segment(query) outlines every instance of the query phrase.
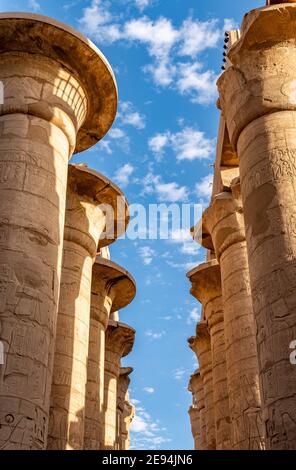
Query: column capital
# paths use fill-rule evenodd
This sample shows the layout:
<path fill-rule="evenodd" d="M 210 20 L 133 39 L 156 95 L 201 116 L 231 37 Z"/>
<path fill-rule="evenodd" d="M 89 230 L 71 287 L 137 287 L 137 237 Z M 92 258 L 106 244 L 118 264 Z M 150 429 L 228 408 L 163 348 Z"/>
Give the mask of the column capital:
<path fill-rule="evenodd" d="M 68 180 L 66 214 L 65 229 L 64 238 L 82 245 L 89 251 L 93 258 L 99 249 L 112 243 L 126 230 L 129 220 L 129 213 L 128 204 L 122 191 L 111 181 L 103 175 L 87 167 L 87 165 L 74 165 L 70 164 L 68 168 Z M 107 204 L 111 211 L 103 210 Z M 112 228 L 112 232 L 108 233 L 108 228 Z"/>
<path fill-rule="evenodd" d="M 111 304 L 110 311 L 109 313 L 114 313 L 130 304 L 136 295 L 136 283 L 133 277 L 129 272 L 113 261 L 97 256 L 96 260 L 93 266 L 92 283 L 92 295 L 100 297 L 108 297 Z M 100 312 L 95 307 L 92 311 L 92 316 L 96 318 L 100 317 Z"/>
<path fill-rule="evenodd" d="M 201 264 L 196 267 L 187 273 L 187 277 L 188 277 L 192 285 L 190 292 L 201 304 L 205 307 L 207 303 L 218 297 L 222 296 L 221 285 L 221 276 L 219 263 L 214 259 L 207 262 Z"/>
<path fill-rule="evenodd" d="M 256 119 L 264 115 L 284 110 L 296 110 L 296 102 L 294 94 L 295 86 L 296 61 L 295 40 L 296 16 L 296 2 L 272 2 L 271 6 L 267 6 L 250 11 L 244 18 L 241 30 L 241 37 L 229 50 L 228 57 L 232 65 L 222 74 L 217 83 L 220 94 L 220 102 L 223 113 L 226 119 L 232 145 L 236 149 L 239 137 L 243 129 Z"/>
<path fill-rule="evenodd" d="M 203 322 L 198 323 L 196 327 L 196 336 L 193 336 L 188 339 L 188 343 L 190 348 L 195 352 L 198 357 L 204 353 L 210 351 L 211 346 L 210 345 L 210 336 L 207 324 L 205 321 L 201 321 Z"/>
<path fill-rule="evenodd" d="M 220 260 L 221 254 L 230 246 L 245 240 L 245 230 L 244 219 L 241 200 L 234 197 L 234 193 L 227 192 L 223 192 L 214 197 L 210 205 L 203 214 L 203 224 L 211 235 L 217 259 Z M 233 190 L 238 192 L 238 185 L 236 185 Z"/>
<path fill-rule="evenodd" d="M 22 112 L 50 120 L 52 116 L 52 103 L 48 103 L 49 96 L 54 101 L 56 109 L 61 105 L 64 110 L 66 102 L 71 112 L 75 126 L 79 128 L 75 148 L 76 153 L 85 150 L 97 143 L 107 132 L 111 126 L 116 114 L 118 97 L 116 81 L 110 65 L 99 49 L 88 39 L 70 27 L 58 21 L 38 14 L 14 13 L 0 13 L 0 54 L 28 54 L 37 58 L 43 56 L 60 65 L 60 69 L 68 70 L 79 81 L 84 92 L 84 96 L 79 97 L 71 87 L 71 82 L 63 83 L 62 79 L 52 87 L 44 88 L 37 99 L 28 101 L 27 97 L 11 96 L 5 100 L 5 104 L 0 106 L 0 114 Z M 56 112 L 54 119 L 58 119 Z"/>
<path fill-rule="evenodd" d="M 134 344 L 135 336 L 135 330 L 130 326 L 121 322 L 117 322 L 110 320 L 106 332 L 106 349 L 112 353 L 116 354 L 120 359 L 128 355 L 132 350 Z"/>
<path fill-rule="evenodd" d="M 133 371 L 133 368 L 129 367 L 121 367 L 119 373 L 119 380 L 118 387 L 119 391 L 118 396 L 118 406 L 123 412 L 125 405 L 127 401 L 127 396 L 128 390 L 130 383 L 130 375 Z"/>
<path fill-rule="evenodd" d="M 190 377 L 189 383 L 188 386 L 188 391 L 190 391 L 193 395 L 200 392 L 200 391 L 203 387 L 200 371 L 198 368 Z"/>

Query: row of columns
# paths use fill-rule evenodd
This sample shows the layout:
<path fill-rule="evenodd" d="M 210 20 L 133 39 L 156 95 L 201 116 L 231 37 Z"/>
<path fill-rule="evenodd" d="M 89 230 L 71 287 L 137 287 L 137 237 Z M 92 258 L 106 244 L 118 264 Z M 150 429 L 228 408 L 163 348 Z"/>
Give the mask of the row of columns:
<path fill-rule="evenodd" d="M 129 370 L 121 368 L 121 358 L 131 351 L 135 335 L 134 329 L 119 320 L 118 312 L 132 301 L 136 293 L 135 281 L 127 271 L 109 259 L 107 247 L 126 231 L 129 220 L 128 205 L 121 190 L 108 178 L 84 165 L 68 165 L 73 153 L 88 149 L 106 134 L 113 122 L 117 107 L 117 87 L 111 67 L 95 45 L 71 28 L 49 18 L 31 14 L 8 13 L 0 15 L 0 77 L 4 91 L 4 103 L 0 105 L 0 311 L 1 315 L 0 340 L 4 347 L 4 365 L 0 365 L 0 449 L 123 449 L 129 445 L 129 425 L 134 412 L 128 398 Z"/>
<path fill-rule="evenodd" d="M 294 98 L 296 5 L 291 2 L 268 2 L 268 6 L 252 11 L 245 16 L 238 40 L 228 46 L 226 70 L 218 80 L 219 100 L 225 132 L 218 145 L 222 154 L 217 156 L 215 167 L 214 188 L 210 206 L 204 211 L 202 222 L 195 229 L 195 237 L 208 250 L 210 260 L 187 273 L 192 285 L 191 293 L 203 305 L 202 321 L 196 326 L 196 336 L 189 339 L 189 345 L 197 353 L 199 364 L 198 376 L 203 386 L 203 396 L 198 406 L 193 391 L 193 404 L 190 413 L 196 448 L 205 449 L 219 449 L 296 449 L 296 368 L 290 361 L 290 344 L 296 338 L 295 249 L 295 182 L 296 168 L 293 162 L 295 150 L 295 102 Z M 203 403 L 206 416 L 206 440 L 201 439 Z M 225 169 L 233 177 L 225 184 Z M 219 431 L 222 415 L 223 437 Z M 189 389 L 193 390 L 192 377 Z"/>

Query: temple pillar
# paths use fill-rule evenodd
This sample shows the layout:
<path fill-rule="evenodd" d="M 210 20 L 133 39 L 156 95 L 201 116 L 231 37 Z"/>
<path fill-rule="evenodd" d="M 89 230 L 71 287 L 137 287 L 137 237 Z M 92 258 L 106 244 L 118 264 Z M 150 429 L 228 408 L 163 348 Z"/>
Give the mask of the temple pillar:
<path fill-rule="evenodd" d="M 212 361 L 211 344 L 210 337 L 206 322 L 197 323 L 196 332 L 196 336 L 189 338 L 188 342 L 190 347 L 196 354 L 200 367 L 200 374 L 203 382 L 204 392 L 205 414 L 206 434 L 207 450 L 216 450 L 215 414 L 214 407 L 213 388 Z"/>
<path fill-rule="evenodd" d="M 91 312 L 89 342 L 87 372 L 84 441 L 84 449 L 89 450 L 97 450 L 101 448 L 104 437 L 104 408 L 103 410 L 104 396 L 105 356 L 105 334 L 110 317 L 113 317 L 117 310 L 122 309 L 128 305 L 134 298 L 136 291 L 135 281 L 128 272 L 115 263 L 109 260 L 98 257 L 93 267 L 91 294 Z"/>
<path fill-rule="evenodd" d="M 119 446 L 117 441 L 118 429 L 117 399 L 118 389 L 118 384 L 120 373 L 121 359 L 130 353 L 134 344 L 135 330 L 129 326 L 123 323 L 111 320 L 110 319 L 106 332 L 105 365 L 104 390 L 104 431 L 103 440 L 101 448 L 107 450 L 119 450 Z"/>
<path fill-rule="evenodd" d="M 4 98 L 0 108 L 0 272 L 1 294 L 0 311 L 1 317 L 0 338 L 5 348 L 5 363 L 0 372 L 0 449 L 45 449 L 49 418 L 50 396 L 61 271 L 68 163 L 73 152 L 85 150 L 101 139 L 110 127 L 116 112 L 117 94 L 115 81 L 110 67 L 101 53 L 92 43 L 71 28 L 47 17 L 22 13 L 0 13 L 0 80 L 3 84 Z"/>
<path fill-rule="evenodd" d="M 296 337 L 296 204 L 295 200 L 296 188 L 296 111 L 295 88 L 296 58 L 295 40 L 296 22 L 296 4 L 286 3 L 253 10 L 244 17 L 241 39 L 230 49 L 228 56 L 232 64 L 219 80 L 220 102 L 226 121 L 232 146 L 238 152 L 248 254 L 256 331 L 262 399 L 263 416 L 267 438 L 267 449 L 296 449 L 296 367 L 290 363 L 290 344 Z"/>
<path fill-rule="evenodd" d="M 209 208 L 203 213 L 203 224 L 211 236 L 221 271 L 224 314 L 224 332 L 226 351 L 226 363 L 230 414 L 231 418 L 232 444 L 233 449 L 262 449 L 264 445 L 259 382 L 258 361 L 255 334 L 255 327 L 250 286 L 243 216 L 239 192 L 239 184 L 233 187 L 233 193 L 225 192 L 214 197 Z"/>
<path fill-rule="evenodd" d="M 130 427 L 135 414 L 135 410 L 129 399 L 129 394 L 128 389 L 130 384 L 130 380 L 129 375 L 133 372 L 132 368 L 121 367 L 118 381 L 117 402 L 117 442 L 119 450 L 129 450 L 130 446 Z"/>
<path fill-rule="evenodd" d="M 220 267 L 217 261 L 214 259 L 202 264 L 190 271 L 187 275 L 192 285 L 191 294 L 203 305 L 203 315 L 208 325 L 211 341 L 212 365 L 213 391 L 213 398 L 215 415 L 216 450 L 231 449 L 231 439 L 230 418 L 228 392 L 227 384 L 226 363 L 224 332 L 224 320 L 222 298 Z"/>
<path fill-rule="evenodd" d="M 189 384 L 188 389 L 192 394 L 192 404 L 189 409 L 189 413 L 191 424 L 192 433 L 194 440 L 194 444 L 195 450 L 206 450 L 207 446 L 206 439 L 205 409 L 204 400 L 204 392 L 202 379 L 200 375 L 200 371 L 198 370 L 191 376 Z"/>
<path fill-rule="evenodd" d="M 83 165 L 69 165 L 64 238 L 63 259 L 55 351 L 53 378 L 52 383 L 50 413 L 50 422 L 48 440 L 48 449 L 82 449 L 84 444 L 85 399 L 87 376 L 87 365 L 90 323 L 91 283 L 93 265 L 98 248 L 101 244 L 105 245 L 111 241 L 105 239 L 105 227 L 109 225 L 109 219 L 110 214 L 105 211 L 105 202 L 115 201 L 117 197 L 125 200 L 120 190 L 105 177 Z M 113 213 L 116 221 L 117 213 L 113 204 Z"/>

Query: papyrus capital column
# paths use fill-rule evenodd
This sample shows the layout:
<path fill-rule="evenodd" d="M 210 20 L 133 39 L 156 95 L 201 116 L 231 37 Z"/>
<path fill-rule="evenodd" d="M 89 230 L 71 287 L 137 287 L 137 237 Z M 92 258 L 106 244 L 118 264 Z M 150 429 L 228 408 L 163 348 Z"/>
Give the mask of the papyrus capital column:
<path fill-rule="evenodd" d="M 120 374 L 120 369 L 121 359 L 130 353 L 134 344 L 135 334 L 135 330 L 129 326 L 123 323 L 110 320 L 106 333 L 105 363 L 104 396 L 104 433 L 102 447 L 104 449 L 114 450 L 118 448 L 116 437 L 118 432 L 117 415 L 117 404 L 118 382 Z"/>
<path fill-rule="evenodd" d="M 227 377 L 229 397 L 229 406 L 231 419 L 232 445 L 233 449 L 263 449 L 263 436 L 257 351 L 255 337 L 255 327 L 250 288 L 249 274 L 244 229 L 244 222 L 240 197 L 239 182 L 235 183 L 231 193 L 227 192 L 219 194 L 213 198 L 210 207 L 203 213 L 203 224 L 211 235 L 216 255 L 220 262 L 224 313 L 224 332 L 226 352 Z"/>
<path fill-rule="evenodd" d="M 136 293 L 136 287 L 135 282 L 131 275 L 124 269 L 112 261 L 102 258 L 98 256 L 93 267 L 91 295 L 91 312 L 89 342 L 87 373 L 85 414 L 84 448 L 90 450 L 96 450 L 100 449 L 104 438 L 104 411 L 103 407 L 104 397 L 105 355 L 105 332 L 107 328 L 109 319 L 120 310 L 127 306 L 133 299 Z"/>
<path fill-rule="evenodd" d="M 118 381 L 117 402 L 117 415 L 118 413 L 117 421 L 118 425 L 117 434 L 117 444 L 119 450 L 128 450 L 130 446 L 130 427 L 135 414 L 134 406 L 130 403 L 128 390 L 130 383 L 130 375 L 133 371 L 133 369 L 128 367 L 121 367 Z"/>
<path fill-rule="evenodd" d="M 102 138 L 111 125 L 116 113 L 117 93 L 115 81 L 110 67 L 100 51 L 89 41 L 74 30 L 54 20 L 43 16 L 21 13 L 0 13 L 0 80 L 4 86 L 4 103 L 0 105 L 0 233 L 1 330 L 0 339 L 5 346 L 6 362 L 0 373 L 0 449 L 45 449 L 49 417 L 50 390 L 52 380 L 53 358 L 60 280 L 63 240 L 68 163 L 73 151 L 85 150 Z"/>
<path fill-rule="evenodd" d="M 212 362 L 211 345 L 210 336 L 206 322 L 197 323 L 196 330 L 196 336 L 189 338 L 188 342 L 190 347 L 196 354 L 200 365 L 200 374 L 202 378 L 204 389 L 205 415 L 207 450 L 216 450 L 216 444 L 215 421 L 215 416 L 213 394 Z"/>
<path fill-rule="evenodd" d="M 189 383 L 188 389 L 192 394 L 192 404 L 189 409 L 189 413 L 191 424 L 192 433 L 196 450 L 207 450 L 206 433 L 205 413 L 204 394 L 204 388 L 202 378 L 198 369 L 191 377 Z"/>
<path fill-rule="evenodd" d="M 187 275 L 192 285 L 191 294 L 203 305 L 203 315 L 208 324 L 211 340 L 212 365 L 213 387 L 213 395 L 215 415 L 216 443 L 217 450 L 227 449 L 231 449 L 230 428 L 230 422 L 229 405 L 227 383 L 224 332 L 224 324 L 220 267 L 218 262 L 214 259 L 202 264 L 190 271 Z"/>
<path fill-rule="evenodd" d="M 92 268 L 99 246 L 111 242 L 102 237 L 109 222 L 108 217 L 112 218 L 112 224 L 114 211 L 111 215 L 103 210 L 102 205 L 106 199 L 114 201 L 118 198 L 123 200 L 125 211 L 123 216 L 126 228 L 128 217 L 128 209 L 122 192 L 111 182 L 107 178 L 83 165 L 69 165 L 68 187 L 67 191 L 61 288 L 58 317 L 53 378 L 51 396 L 51 414 L 48 449 L 82 449 L 84 442 L 85 392 L 87 377 L 87 362 L 89 342 L 91 289 Z"/>
<path fill-rule="evenodd" d="M 286 3 L 254 10 L 247 14 L 243 22 L 241 39 L 230 49 L 229 57 L 233 65 L 221 77 L 218 83 L 223 113 L 226 119 L 232 144 L 237 150 L 240 165 L 241 187 L 245 219 L 247 244 L 254 312 L 257 332 L 256 336 L 258 351 L 263 407 L 263 414 L 267 436 L 267 447 L 271 449 L 296 449 L 296 367 L 290 363 L 290 342 L 296 338 L 296 279 L 294 274 L 296 269 L 295 205 L 296 171 L 295 163 L 296 147 L 296 106 L 295 93 L 296 51 L 295 46 L 296 4 Z"/>

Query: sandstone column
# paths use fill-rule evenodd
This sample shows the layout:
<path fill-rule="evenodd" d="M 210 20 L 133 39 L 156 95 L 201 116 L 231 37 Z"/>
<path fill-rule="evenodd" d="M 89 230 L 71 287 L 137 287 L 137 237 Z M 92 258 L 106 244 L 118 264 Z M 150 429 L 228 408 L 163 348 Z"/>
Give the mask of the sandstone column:
<path fill-rule="evenodd" d="M 226 368 L 225 342 L 224 339 L 224 324 L 222 298 L 220 268 L 217 261 L 214 259 L 202 264 L 190 271 L 187 275 L 192 285 L 191 293 L 203 306 L 204 317 L 208 324 L 211 340 L 212 364 L 213 390 L 213 396 L 215 415 L 216 445 L 217 450 L 231 449 L 231 439 L 230 418 L 228 394 Z"/>
<path fill-rule="evenodd" d="M 131 352 L 134 342 L 135 334 L 135 330 L 129 326 L 123 323 L 111 320 L 110 319 L 106 334 L 105 363 L 104 394 L 104 431 L 103 440 L 101 448 L 108 450 L 118 450 L 119 448 L 117 440 L 118 428 L 117 417 L 117 402 L 118 382 L 120 374 L 120 368 L 121 358 L 126 356 Z"/>
<path fill-rule="evenodd" d="M 96 261 L 93 267 L 91 294 L 91 312 L 89 342 L 87 374 L 85 414 L 84 449 L 89 450 L 95 450 L 100 449 L 104 435 L 104 431 L 103 427 L 104 421 L 103 403 L 104 399 L 105 352 L 105 333 L 109 319 L 116 311 L 125 307 L 133 300 L 136 292 L 135 282 L 130 274 L 118 265 L 112 261 L 97 257 Z"/>
<path fill-rule="evenodd" d="M 204 389 L 202 380 L 199 369 L 191 376 L 188 389 L 192 394 L 192 404 L 189 409 L 189 413 L 191 424 L 192 432 L 194 440 L 196 450 L 206 450 L 207 446 L 206 439 L 205 410 L 204 399 Z"/>
<path fill-rule="evenodd" d="M 203 223 L 211 234 L 217 258 L 220 262 L 224 312 L 224 331 L 226 350 L 226 359 L 229 401 L 232 429 L 232 445 L 234 449 L 263 449 L 263 428 L 262 424 L 257 352 L 255 336 L 255 327 L 251 296 L 243 216 L 239 195 L 239 184 L 233 188 L 236 198 L 229 192 L 221 193 L 213 198 L 211 205 L 203 214 Z"/>
<path fill-rule="evenodd" d="M 296 338 L 296 219 L 295 215 L 296 167 L 295 163 L 296 147 L 296 111 L 295 88 L 296 56 L 295 42 L 296 20 L 296 5 L 286 3 L 251 11 L 245 18 L 242 27 L 242 38 L 230 49 L 229 58 L 233 65 L 219 79 L 220 102 L 226 119 L 232 145 L 237 151 L 239 159 L 247 244 L 253 302 L 256 325 L 263 407 L 263 415 L 267 436 L 267 449 L 296 449 L 296 367 L 290 364 L 290 342 Z"/>
<path fill-rule="evenodd" d="M 215 416 L 214 406 L 213 389 L 212 364 L 211 343 L 206 322 L 197 323 L 196 332 L 196 336 L 189 338 L 188 342 L 191 349 L 196 353 L 200 367 L 200 374 L 202 378 L 204 390 L 205 414 L 206 434 L 207 450 L 215 450 L 216 448 Z"/>
<path fill-rule="evenodd" d="M 48 449 L 83 449 L 84 439 L 85 393 L 87 377 L 87 364 L 89 337 L 91 290 L 92 267 L 99 246 L 109 243 L 112 240 L 100 239 L 105 230 L 110 214 L 104 211 L 106 201 L 110 203 L 116 220 L 117 211 L 115 206 L 116 198 L 124 200 L 124 196 L 118 188 L 105 177 L 83 165 L 69 165 L 68 186 L 67 192 L 61 289 L 57 325 L 53 378 L 51 394 L 50 421 L 48 441 Z M 127 204 L 123 202 L 126 210 L 125 217 L 127 221 Z"/>
<path fill-rule="evenodd" d="M 1 316 L 0 339 L 5 344 L 6 362 L 0 373 L 0 449 L 45 449 L 49 414 L 49 402 L 53 365 L 53 357 L 61 268 L 68 161 L 74 151 L 85 150 L 99 140 L 108 130 L 116 113 L 117 93 L 114 78 L 110 68 L 103 56 L 94 45 L 74 30 L 49 18 L 30 14 L 9 13 L 0 15 L 0 80 L 4 85 L 4 104 L 0 104 L 0 272 L 1 294 L 0 312 Z"/>
<path fill-rule="evenodd" d="M 130 380 L 129 375 L 133 372 L 133 368 L 121 367 L 120 372 L 118 383 L 117 400 L 117 411 L 118 415 L 117 422 L 118 423 L 117 438 L 118 446 L 119 450 L 128 450 L 130 446 L 130 434 L 129 430 L 134 416 L 135 411 L 133 406 L 129 400 L 129 395 L 128 388 L 130 384 Z"/>

